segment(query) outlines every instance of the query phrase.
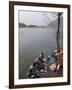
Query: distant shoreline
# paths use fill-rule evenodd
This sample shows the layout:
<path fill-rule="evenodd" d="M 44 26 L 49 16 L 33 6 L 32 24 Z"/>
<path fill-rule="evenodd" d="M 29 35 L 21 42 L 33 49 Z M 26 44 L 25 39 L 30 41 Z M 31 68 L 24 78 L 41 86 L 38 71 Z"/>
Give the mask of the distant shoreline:
<path fill-rule="evenodd" d="M 44 28 L 48 26 L 42 26 L 32 25 L 28 25 L 21 23 L 19 23 L 19 27 L 22 27 L 20 28 L 24 27 L 23 28 L 26 27 L 38 28 Z"/>

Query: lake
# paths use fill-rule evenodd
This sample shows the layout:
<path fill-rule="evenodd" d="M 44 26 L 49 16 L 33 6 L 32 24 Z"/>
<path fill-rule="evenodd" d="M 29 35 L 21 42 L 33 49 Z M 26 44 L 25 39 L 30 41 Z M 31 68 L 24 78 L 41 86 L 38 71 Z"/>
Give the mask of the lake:
<path fill-rule="evenodd" d="M 27 78 L 27 73 L 30 66 L 33 62 L 34 62 L 35 58 L 39 57 L 40 53 L 43 52 L 44 52 L 45 56 L 50 55 L 48 54 L 53 53 L 53 51 L 57 49 L 56 36 L 56 31 L 58 31 L 53 28 L 49 27 L 44 27 L 42 28 L 38 27 L 40 28 L 34 27 L 27 27 L 21 28 L 20 26 L 18 34 L 19 36 L 18 40 L 19 38 L 19 79 L 22 79 Z M 60 30 L 60 46 L 62 50 L 63 48 L 63 35 L 62 37 L 63 33 L 62 32 L 64 31 Z"/>

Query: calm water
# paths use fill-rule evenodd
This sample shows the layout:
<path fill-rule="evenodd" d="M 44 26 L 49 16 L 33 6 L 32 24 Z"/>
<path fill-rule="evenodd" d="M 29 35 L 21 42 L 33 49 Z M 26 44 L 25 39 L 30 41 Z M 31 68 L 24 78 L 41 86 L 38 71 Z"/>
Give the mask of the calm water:
<path fill-rule="evenodd" d="M 52 28 L 47 28 L 49 27 L 43 28 L 29 28 L 25 27 L 27 28 L 19 28 L 19 77 L 20 79 L 27 78 L 27 74 L 29 67 L 33 62 L 36 57 L 39 57 L 40 53 L 42 52 L 46 53 L 44 54 L 47 55 L 51 53 L 56 49 L 57 49 L 56 38 L 56 30 L 55 30 Z M 62 40 L 63 42 L 62 37 L 62 30 L 60 30 L 60 36 L 61 34 L 60 40 L 60 44 L 62 50 L 63 45 Z"/>

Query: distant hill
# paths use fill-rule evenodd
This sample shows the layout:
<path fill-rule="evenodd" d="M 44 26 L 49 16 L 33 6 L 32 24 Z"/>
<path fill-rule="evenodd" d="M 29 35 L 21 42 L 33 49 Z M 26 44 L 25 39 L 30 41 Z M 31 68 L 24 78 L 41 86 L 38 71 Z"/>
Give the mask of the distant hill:
<path fill-rule="evenodd" d="M 47 26 L 43 26 L 33 25 L 27 25 L 23 23 L 19 23 L 19 27 L 36 27 L 41 28 L 42 27 L 43 28 Z"/>
<path fill-rule="evenodd" d="M 58 19 L 55 20 L 51 22 L 46 26 L 42 26 L 32 25 L 27 25 L 23 23 L 19 23 L 19 27 L 43 27 L 41 28 L 48 27 L 53 28 L 57 30 L 58 26 Z M 63 30 L 63 17 L 60 17 L 60 30 Z"/>
<path fill-rule="evenodd" d="M 19 23 L 19 27 L 25 27 L 26 25 L 27 24 L 21 23 Z"/>
<path fill-rule="evenodd" d="M 36 25 L 27 25 L 23 23 L 19 23 L 19 27 L 40 27 Z"/>

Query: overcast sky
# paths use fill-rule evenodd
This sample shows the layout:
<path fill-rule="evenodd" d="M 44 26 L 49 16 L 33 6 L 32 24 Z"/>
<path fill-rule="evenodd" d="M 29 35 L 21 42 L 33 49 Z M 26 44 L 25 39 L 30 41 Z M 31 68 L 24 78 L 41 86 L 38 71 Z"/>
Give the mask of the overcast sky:
<path fill-rule="evenodd" d="M 28 25 L 40 25 L 38 26 L 43 25 L 44 26 L 48 24 L 52 21 L 56 19 L 57 18 L 57 14 L 59 13 L 51 12 L 41 12 L 27 11 L 21 11 L 20 9 L 19 14 L 19 23 L 24 23 Z"/>

